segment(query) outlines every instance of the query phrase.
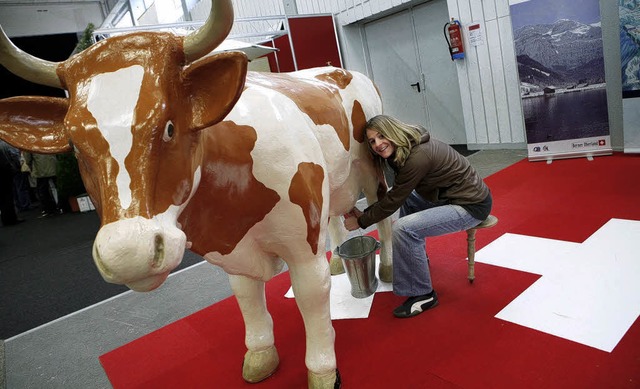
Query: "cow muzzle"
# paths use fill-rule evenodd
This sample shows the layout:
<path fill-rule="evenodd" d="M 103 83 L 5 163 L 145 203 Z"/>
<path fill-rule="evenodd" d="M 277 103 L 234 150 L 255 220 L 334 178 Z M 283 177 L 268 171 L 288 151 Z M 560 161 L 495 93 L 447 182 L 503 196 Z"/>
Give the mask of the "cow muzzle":
<path fill-rule="evenodd" d="M 118 221 L 104 225 L 98 232 L 93 247 L 93 258 L 103 278 L 108 282 L 118 284 L 123 284 L 136 291 L 149 291 L 159 287 L 183 258 L 186 240 L 185 234 L 174 225 L 165 225 L 155 220 L 138 217 Z"/>

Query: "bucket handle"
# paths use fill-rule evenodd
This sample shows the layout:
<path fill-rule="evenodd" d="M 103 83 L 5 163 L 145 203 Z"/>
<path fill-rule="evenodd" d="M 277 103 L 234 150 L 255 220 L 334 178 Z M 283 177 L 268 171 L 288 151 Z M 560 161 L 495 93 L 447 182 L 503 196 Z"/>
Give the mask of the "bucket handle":
<path fill-rule="evenodd" d="M 377 240 L 376 239 L 374 251 L 378 251 L 381 247 L 381 242 Z M 339 252 L 340 246 L 336 246 L 336 247 L 333 252 L 335 256 L 340 256 Z"/>

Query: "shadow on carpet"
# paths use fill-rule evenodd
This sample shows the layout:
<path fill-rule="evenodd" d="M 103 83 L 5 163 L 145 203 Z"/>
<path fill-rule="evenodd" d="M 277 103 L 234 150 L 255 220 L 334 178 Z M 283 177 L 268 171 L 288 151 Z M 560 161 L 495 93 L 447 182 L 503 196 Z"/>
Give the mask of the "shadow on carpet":
<path fill-rule="evenodd" d="M 23 223 L 13 226 L 0 227 L 0 329 L 0 340 L 9 338 L 127 291 L 128 287 L 106 283 L 100 275 L 91 256 L 93 241 L 100 225 L 97 213 L 93 211 L 85 213 L 68 213 L 39 219 L 40 210 L 35 209 L 20 213 Z M 173 271 L 185 268 L 203 260 L 201 257 L 191 252 L 187 252 L 180 266 Z"/>

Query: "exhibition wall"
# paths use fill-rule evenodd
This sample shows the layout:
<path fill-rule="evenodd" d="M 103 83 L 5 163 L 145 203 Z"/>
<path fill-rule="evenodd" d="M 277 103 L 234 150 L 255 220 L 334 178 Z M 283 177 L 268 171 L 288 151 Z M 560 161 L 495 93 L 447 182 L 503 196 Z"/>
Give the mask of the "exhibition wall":
<path fill-rule="evenodd" d="M 459 19 L 462 24 L 467 51 L 465 59 L 447 63 L 456 68 L 458 87 L 455 91 L 450 87 L 434 93 L 455 102 L 458 94 L 461 108 L 458 116 L 462 121 L 467 145 L 473 149 L 526 148 L 526 139 L 513 39 L 509 0 L 434 0 L 430 2 L 422 0 L 355 0 L 347 2 L 335 0 L 262 0 L 258 2 L 247 0 L 233 0 L 237 18 L 257 18 L 276 15 L 290 15 L 333 14 L 339 39 L 342 64 L 347 69 L 360 71 L 375 79 L 372 60 L 381 53 L 372 53 L 366 30 L 370 24 L 390 17 L 401 12 L 410 12 L 425 4 L 446 1 L 449 16 Z M 610 139 L 614 151 L 624 150 L 624 126 L 634 125 L 628 120 L 623 120 L 620 47 L 620 20 L 617 1 L 599 0 L 601 19 Z M 61 18 L 46 19 L 42 13 L 31 20 L 24 20 L 20 28 L 47 32 L 53 25 L 62 24 Z M 190 17 L 194 20 L 203 20 L 210 7 L 210 0 L 204 0 L 192 7 Z M 480 39 L 469 45 L 468 28 L 472 25 L 477 25 Z M 15 11 L 0 4 L 0 16 Z M 387 23 L 390 34 L 403 27 Z M 80 1 L 80 5 L 89 7 L 93 3 L 103 4 L 104 2 Z M 72 20 L 79 19 L 85 11 L 78 10 Z M 441 29 L 448 18 L 437 24 L 433 29 Z M 53 14 L 54 3 L 50 3 L 48 14 Z M 418 62 L 418 69 L 426 68 L 427 64 Z M 4 27 L 7 22 L 0 17 L 0 22 Z M 446 43 L 442 36 L 442 46 L 446 48 Z M 84 28 L 76 26 L 78 32 Z"/>
<path fill-rule="evenodd" d="M 447 0 L 450 16 L 458 18 L 463 26 L 479 25 L 482 42 L 476 46 L 469 46 L 468 29 L 465 29 L 466 59 L 456 61 L 467 141 L 470 148 L 485 149 L 526 148 L 526 140 L 511 22 L 509 0 L 484 0 L 480 2 L 468 0 Z M 599 0 L 601 20 L 610 133 L 613 150 L 623 151 L 623 120 L 621 90 L 619 25 L 618 6 L 614 1 Z M 367 54 L 363 48 L 367 46 L 364 31 L 366 23 L 387 13 L 397 11 L 402 5 L 392 7 L 375 14 L 369 12 L 380 10 L 376 6 L 381 1 L 361 2 L 362 6 L 339 12 L 337 16 L 344 62 L 348 68 L 367 71 L 369 66 Z M 416 7 L 416 2 L 405 2 L 404 6 Z"/>

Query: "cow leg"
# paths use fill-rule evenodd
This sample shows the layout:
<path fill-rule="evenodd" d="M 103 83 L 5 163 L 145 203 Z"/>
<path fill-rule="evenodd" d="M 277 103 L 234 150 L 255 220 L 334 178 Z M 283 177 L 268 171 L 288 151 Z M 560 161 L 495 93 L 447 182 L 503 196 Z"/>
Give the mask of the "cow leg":
<path fill-rule="evenodd" d="M 305 362 L 308 369 L 308 388 L 332 389 L 340 386 L 336 368 L 336 360 L 334 348 L 335 334 L 331 321 L 329 300 L 331 283 L 329 267 L 323 252 L 314 258 L 312 264 L 306 261 L 289 263 L 289 267 L 292 285 L 296 301 L 304 321 L 306 336 L 306 355 Z"/>
<path fill-rule="evenodd" d="M 392 229 L 391 225 L 392 223 L 391 216 L 377 223 L 378 233 L 381 244 L 380 254 L 379 277 L 384 282 L 391 283 L 393 271 L 392 266 Z"/>
<path fill-rule="evenodd" d="M 381 281 L 391 283 L 393 271 L 392 266 L 392 226 L 391 228 L 392 220 L 390 216 L 389 218 L 384 219 L 377 223 L 378 235 L 381 243 L 380 256 L 380 263 L 378 273 Z M 368 204 L 373 204 L 378 200 L 374 190 L 365 190 L 365 194 Z"/>
<path fill-rule="evenodd" d="M 261 381 L 273 374 L 279 363 L 279 357 L 274 344 L 273 325 L 272 317 L 267 310 L 265 294 L 264 282 L 246 277 L 235 275 L 229 275 L 230 283 L 242 313 L 245 325 L 245 344 L 248 350 L 245 355 L 243 365 L 243 377 L 247 382 L 254 383 Z"/>
<path fill-rule="evenodd" d="M 343 243 L 345 239 L 346 235 L 346 231 L 343 226 L 341 220 L 339 216 L 334 216 L 329 219 L 328 231 L 329 231 L 331 246 L 330 269 L 331 275 L 336 275 L 345 273 L 344 264 L 343 266 L 342 258 L 335 252 L 335 248 Z"/>

